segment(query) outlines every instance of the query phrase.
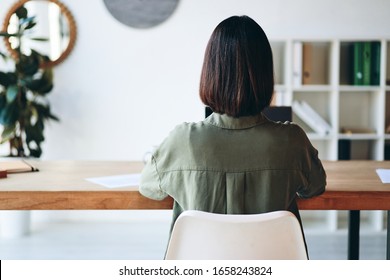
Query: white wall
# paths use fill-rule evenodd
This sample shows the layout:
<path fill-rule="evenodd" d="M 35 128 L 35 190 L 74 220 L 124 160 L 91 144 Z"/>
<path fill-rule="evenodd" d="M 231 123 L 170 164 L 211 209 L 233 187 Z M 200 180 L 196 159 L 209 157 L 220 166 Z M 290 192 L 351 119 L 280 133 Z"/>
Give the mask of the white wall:
<path fill-rule="evenodd" d="M 74 51 L 64 63 L 55 68 L 55 87 L 51 95 L 52 111 L 62 119 L 60 123 L 51 122 L 47 128 L 43 159 L 97 159 L 140 160 L 150 147 L 159 143 L 175 125 L 184 121 L 197 121 L 203 119 L 203 107 L 198 97 L 198 84 L 204 49 L 211 32 L 218 23 L 228 16 L 246 14 L 252 17 L 264 28 L 270 39 L 299 38 L 329 38 L 390 37 L 390 18 L 388 14 L 390 7 L 390 0 L 325 0 L 321 1 L 305 0 L 182 0 L 172 17 L 162 24 L 154 28 L 143 30 L 134 29 L 123 25 L 115 20 L 107 11 L 102 0 L 62 0 L 74 15 L 78 29 L 78 36 Z M 14 1 L 2 0 L 0 4 L 0 19 L 4 18 L 5 13 Z"/>

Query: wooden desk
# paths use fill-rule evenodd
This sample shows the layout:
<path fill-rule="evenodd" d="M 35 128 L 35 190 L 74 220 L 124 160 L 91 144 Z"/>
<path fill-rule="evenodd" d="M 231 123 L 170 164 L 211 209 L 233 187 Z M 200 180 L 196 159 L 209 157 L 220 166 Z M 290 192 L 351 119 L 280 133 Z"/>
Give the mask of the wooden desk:
<path fill-rule="evenodd" d="M 387 248 L 386 259 L 390 261 L 390 184 L 383 184 L 380 180 L 375 170 L 379 168 L 385 168 L 390 169 L 390 161 L 324 161 L 323 164 L 327 174 L 327 184 L 326 191 L 323 195 L 313 198 L 305 200 L 299 199 L 298 202 L 299 209 L 304 210 L 349 210 L 348 241 L 348 259 L 354 260 L 359 259 L 359 238 L 360 224 L 360 210 L 387 210 Z"/>
<path fill-rule="evenodd" d="M 35 165 L 39 168 L 40 172 L 17 174 L 11 174 L 5 179 L 0 179 L 0 210 L 32 210 L 113 209 L 171 209 L 173 201 L 170 197 L 162 201 L 156 201 L 148 199 L 139 194 L 138 187 L 131 187 L 110 189 L 88 182 L 85 178 L 138 173 L 142 170 L 143 164 L 139 162 L 118 161 L 114 162 L 100 161 L 38 161 Z M 305 200 L 299 199 L 298 203 L 300 210 L 356 210 L 351 212 L 350 239 L 350 247 L 356 248 L 359 237 L 358 210 L 390 210 L 390 184 L 382 184 L 375 171 L 378 168 L 390 168 L 390 162 L 384 161 L 324 161 L 324 166 L 327 172 L 328 184 L 325 193 L 318 197 Z M 387 258 L 390 259 L 390 236 L 388 227 L 387 245 L 388 243 Z M 390 218 L 388 214 L 388 226 Z"/>
<path fill-rule="evenodd" d="M 143 163 L 139 162 L 113 161 L 51 161 L 39 162 L 32 163 L 39 169 L 39 172 L 13 174 L 9 174 L 7 178 L 0 180 L 0 210 L 84 210 L 93 209 L 97 210 L 118 209 L 168 209 L 172 208 L 172 199 L 167 199 L 164 201 L 156 201 L 143 197 L 138 191 L 138 187 L 131 187 L 111 189 L 97 185 L 85 180 L 87 178 L 126 174 L 133 173 L 140 173 L 143 167 Z"/>

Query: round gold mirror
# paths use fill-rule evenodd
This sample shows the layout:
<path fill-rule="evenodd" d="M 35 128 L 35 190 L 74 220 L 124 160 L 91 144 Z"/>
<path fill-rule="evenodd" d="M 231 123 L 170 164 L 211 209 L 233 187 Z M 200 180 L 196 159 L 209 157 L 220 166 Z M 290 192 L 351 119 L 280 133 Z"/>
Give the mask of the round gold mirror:
<path fill-rule="evenodd" d="M 8 12 L 3 23 L 2 30 L 11 34 L 18 32 L 19 16 L 17 14 L 23 6 L 28 14 L 27 18 L 35 17 L 35 24 L 29 35 L 14 41 L 12 37 L 5 37 L 4 40 L 7 49 L 15 59 L 18 55 L 15 49 L 20 47 L 22 53 L 28 54 L 32 50 L 36 51 L 41 54 L 48 57 L 48 61 L 43 63 L 40 67 L 52 67 L 62 62 L 70 53 L 74 46 L 76 38 L 76 27 L 74 19 L 70 11 L 66 8 L 64 4 L 57 0 L 20 0 L 12 6 Z"/>

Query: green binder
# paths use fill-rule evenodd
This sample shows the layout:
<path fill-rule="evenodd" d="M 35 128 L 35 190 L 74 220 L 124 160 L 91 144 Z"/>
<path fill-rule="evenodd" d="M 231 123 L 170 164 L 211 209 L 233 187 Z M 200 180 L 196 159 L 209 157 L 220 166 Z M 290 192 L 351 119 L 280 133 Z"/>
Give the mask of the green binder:
<path fill-rule="evenodd" d="M 353 45 L 353 85 L 363 85 L 363 46 L 364 46 L 363 42 L 354 42 Z"/>
<path fill-rule="evenodd" d="M 363 42 L 363 50 L 362 54 L 363 56 L 362 60 L 363 66 L 363 85 L 371 85 L 371 59 L 372 61 L 371 54 L 371 42 Z"/>

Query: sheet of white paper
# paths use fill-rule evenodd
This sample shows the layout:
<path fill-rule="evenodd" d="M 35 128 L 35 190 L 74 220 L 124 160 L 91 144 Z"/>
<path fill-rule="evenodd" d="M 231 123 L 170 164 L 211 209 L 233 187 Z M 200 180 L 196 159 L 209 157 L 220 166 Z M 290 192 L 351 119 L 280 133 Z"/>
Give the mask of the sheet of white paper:
<path fill-rule="evenodd" d="M 390 169 L 377 169 L 376 171 L 382 182 L 383 183 L 390 183 Z"/>
<path fill-rule="evenodd" d="M 107 188 L 112 188 L 129 187 L 133 186 L 135 187 L 139 186 L 141 174 L 125 174 L 127 175 L 123 175 L 107 176 L 103 177 L 87 178 L 86 180 L 91 182 L 97 184 L 101 185 Z"/>

